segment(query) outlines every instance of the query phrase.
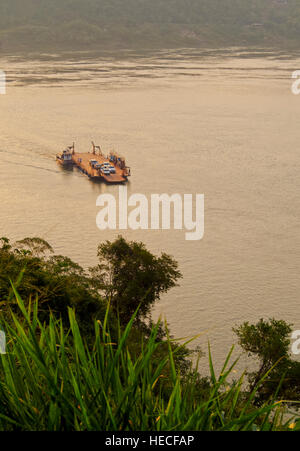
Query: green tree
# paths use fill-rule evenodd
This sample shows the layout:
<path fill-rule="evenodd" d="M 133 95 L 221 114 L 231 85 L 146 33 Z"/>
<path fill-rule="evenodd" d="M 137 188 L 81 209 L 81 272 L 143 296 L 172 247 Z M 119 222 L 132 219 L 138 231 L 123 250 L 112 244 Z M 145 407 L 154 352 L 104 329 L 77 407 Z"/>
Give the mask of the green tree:
<path fill-rule="evenodd" d="M 102 318 L 104 314 L 105 304 L 93 286 L 93 282 L 88 273 L 80 266 L 67 257 L 52 255 L 53 249 L 45 240 L 38 238 L 25 238 L 12 245 L 7 238 L 3 237 L 0 241 L 0 298 L 2 310 L 7 311 L 11 308 L 15 310 L 15 298 L 11 286 L 11 281 L 26 300 L 39 296 L 39 312 L 41 321 L 48 321 L 50 311 L 63 319 L 64 323 L 68 324 L 68 306 L 76 309 L 79 320 L 86 332 L 90 329 L 94 319 Z"/>
<path fill-rule="evenodd" d="M 182 276 L 178 268 L 178 263 L 170 256 L 164 253 L 161 256 L 157 257 L 147 250 L 143 243 L 133 242 L 128 242 L 120 236 L 116 241 L 112 242 L 107 241 L 99 246 L 98 250 L 99 264 L 95 267 L 91 269 L 91 273 L 99 290 L 101 291 L 109 302 L 113 311 L 120 316 L 120 320 L 124 324 L 128 321 L 139 306 L 140 306 L 137 318 L 138 320 L 150 318 L 151 307 L 160 298 L 161 294 L 166 292 L 176 285 L 177 282 Z"/>
<path fill-rule="evenodd" d="M 257 402 L 261 402 L 275 394 L 279 386 L 281 387 L 277 396 L 282 399 L 287 399 L 300 400 L 300 364 L 291 359 L 290 350 L 290 338 L 292 330 L 292 326 L 284 321 L 273 319 L 265 320 L 261 319 L 257 324 L 249 324 L 247 321 L 240 326 L 233 329 L 238 338 L 239 344 L 248 356 L 253 356 L 258 364 L 257 371 L 248 372 L 249 390 L 252 391 L 266 374 L 270 372 L 258 391 Z"/>
<path fill-rule="evenodd" d="M 38 257 L 44 256 L 48 253 L 54 253 L 53 249 L 49 243 L 43 239 L 36 237 L 32 238 L 28 237 L 21 240 L 17 241 L 14 246 L 16 250 L 23 250 L 27 251 L 32 255 Z"/>

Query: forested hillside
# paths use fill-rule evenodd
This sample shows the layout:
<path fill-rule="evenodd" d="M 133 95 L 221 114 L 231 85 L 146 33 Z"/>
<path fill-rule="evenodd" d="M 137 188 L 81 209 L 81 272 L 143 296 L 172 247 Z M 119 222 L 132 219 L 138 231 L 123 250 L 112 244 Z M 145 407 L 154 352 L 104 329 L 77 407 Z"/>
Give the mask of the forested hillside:
<path fill-rule="evenodd" d="M 100 48 L 123 47 L 131 48 L 142 47 L 212 46 L 239 45 L 297 46 L 300 36 L 300 0 L 50 0 L 0 0 L 0 41 L 3 50 L 25 48 L 29 50 L 39 48 L 76 48 L 80 49 L 90 47 Z"/>

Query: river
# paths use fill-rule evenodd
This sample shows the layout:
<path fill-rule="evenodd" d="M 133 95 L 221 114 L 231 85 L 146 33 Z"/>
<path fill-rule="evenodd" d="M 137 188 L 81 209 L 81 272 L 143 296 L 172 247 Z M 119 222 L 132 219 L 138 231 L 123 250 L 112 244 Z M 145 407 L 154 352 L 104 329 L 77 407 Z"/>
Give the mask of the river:
<path fill-rule="evenodd" d="M 41 236 L 53 245 L 55 252 L 69 256 L 86 268 L 95 264 L 97 246 L 101 241 L 114 239 L 120 231 L 100 231 L 96 226 L 96 200 L 100 193 L 117 193 L 119 187 L 94 184 L 77 171 L 65 172 L 55 162 L 55 154 L 75 141 L 77 150 L 90 151 L 92 139 L 106 152 L 114 150 L 125 156 L 133 172 L 127 191 L 149 196 L 153 193 L 205 194 L 205 235 L 202 241 L 186 241 L 183 231 L 126 230 L 121 232 L 127 239 L 143 241 L 152 252 L 168 252 L 178 261 L 183 275 L 180 285 L 164 296 L 154 310 L 154 315 L 165 315 L 175 338 L 203 334 L 197 341 L 205 350 L 209 339 L 216 364 L 220 365 L 235 338 L 231 327 L 244 322 L 273 317 L 291 322 L 300 330 L 299 292 L 300 254 L 300 202 L 299 198 L 300 136 L 299 118 L 300 97 L 291 93 L 292 72 L 300 68 L 300 56 L 263 50 L 232 49 L 220 50 L 186 50 L 138 54 L 128 51 L 120 54 L 72 53 L 61 55 L 8 55 L 0 57 L 0 68 L 7 74 L 7 94 L 0 96 L 0 199 L 1 203 L 0 234 L 14 240 L 29 236 Z"/>

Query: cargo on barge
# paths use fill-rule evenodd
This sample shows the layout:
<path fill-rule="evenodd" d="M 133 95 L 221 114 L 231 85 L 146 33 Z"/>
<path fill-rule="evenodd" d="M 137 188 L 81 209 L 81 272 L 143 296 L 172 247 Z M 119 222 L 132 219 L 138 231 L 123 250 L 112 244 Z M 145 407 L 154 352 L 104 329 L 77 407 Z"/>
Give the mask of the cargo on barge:
<path fill-rule="evenodd" d="M 92 151 L 87 153 L 80 153 L 75 150 L 75 144 L 72 146 L 67 148 L 62 154 L 57 156 L 58 162 L 64 166 L 72 165 L 76 167 L 80 170 L 92 180 L 95 181 L 102 181 L 109 184 L 116 184 L 125 183 L 131 174 L 131 170 L 126 164 L 126 160 L 112 151 L 107 157 L 102 152 L 100 146 L 96 146 L 92 141 Z"/>

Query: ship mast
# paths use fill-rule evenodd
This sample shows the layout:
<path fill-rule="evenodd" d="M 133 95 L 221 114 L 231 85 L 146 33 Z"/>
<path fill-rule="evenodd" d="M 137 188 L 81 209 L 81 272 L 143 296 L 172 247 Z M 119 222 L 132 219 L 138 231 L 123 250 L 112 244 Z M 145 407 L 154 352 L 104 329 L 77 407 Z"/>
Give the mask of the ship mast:
<path fill-rule="evenodd" d="M 100 151 L 99 152 L 99 155 L 102 155 L 101 147 L 100 146 L 96 146 L 92 140 L 93 152 L 92 152 L 95 156 L 96 154 L 96 150 Z"/>

